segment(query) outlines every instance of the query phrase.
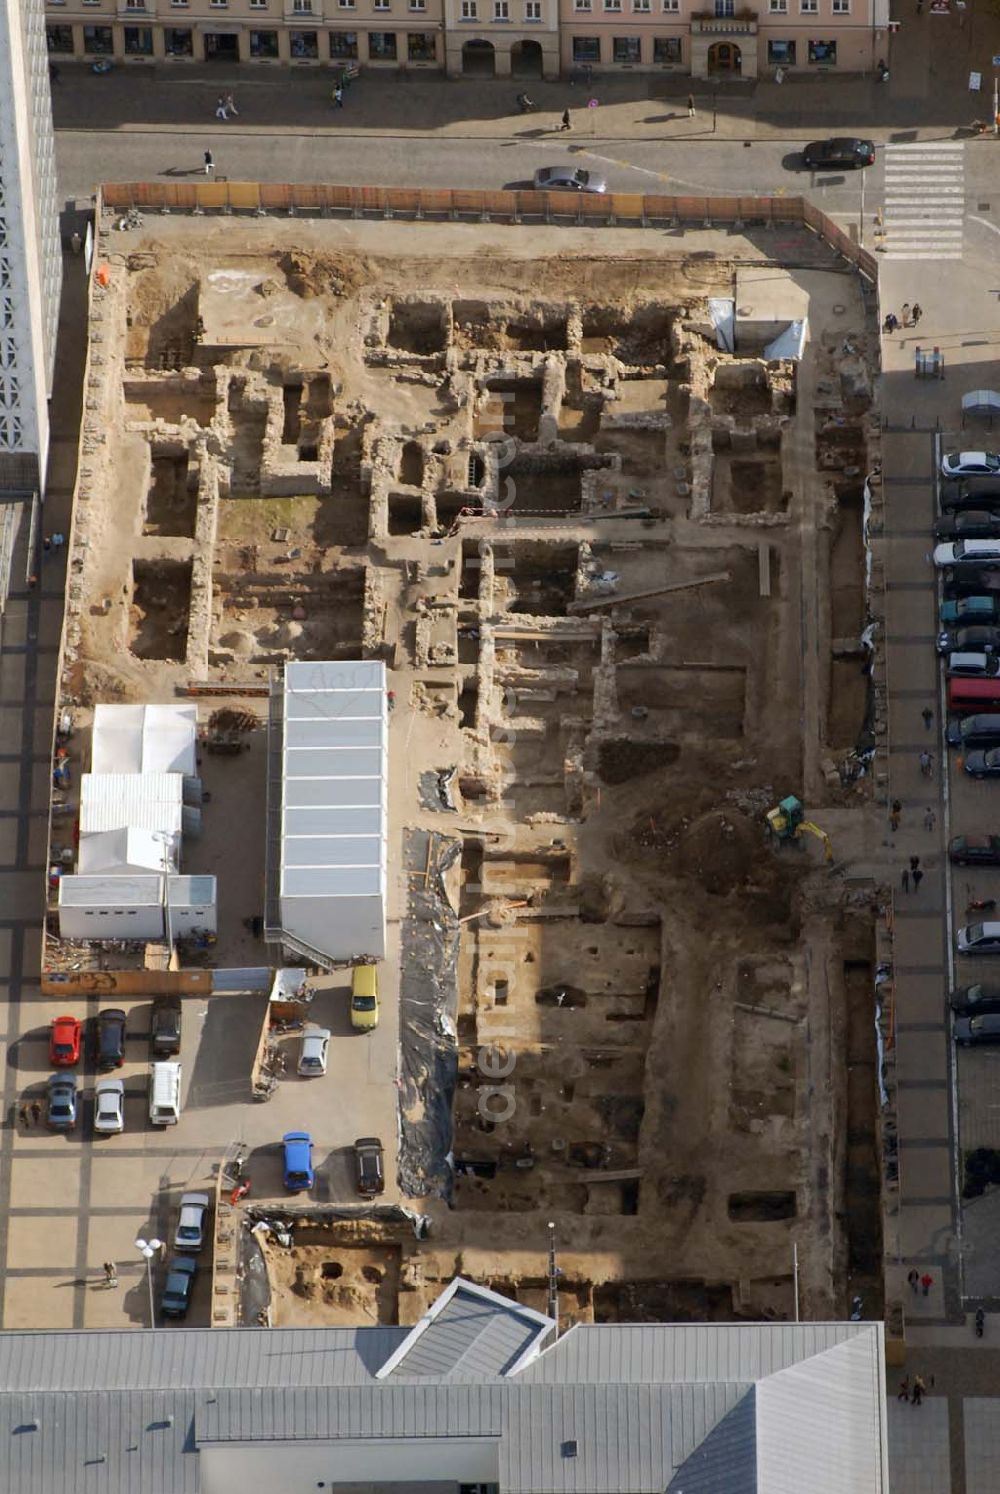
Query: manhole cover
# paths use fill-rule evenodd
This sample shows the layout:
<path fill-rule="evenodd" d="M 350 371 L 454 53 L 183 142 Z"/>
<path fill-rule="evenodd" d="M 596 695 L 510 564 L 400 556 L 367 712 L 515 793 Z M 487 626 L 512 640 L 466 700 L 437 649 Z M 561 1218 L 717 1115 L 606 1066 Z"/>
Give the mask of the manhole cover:
<path fill-rule="evenodd" d="M 988 212 L 991 208 L 991 204 L 988 202 L 979 202 L 976 209 L 980 212 Z"/>

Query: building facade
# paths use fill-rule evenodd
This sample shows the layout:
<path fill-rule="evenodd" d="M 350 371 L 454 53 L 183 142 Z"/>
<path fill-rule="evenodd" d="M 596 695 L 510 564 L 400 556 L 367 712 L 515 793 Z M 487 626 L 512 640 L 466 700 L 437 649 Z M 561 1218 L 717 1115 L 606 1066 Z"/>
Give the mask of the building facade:
<path fill-rule="evenodd" d="M 559 28 L 559 0 L 445 0 L 446 67 L 449 76 L 472 76 L 558 77 L 560 69 Z"/>
<path fill-rule="evenodd" d="M 311 67 L 440 70 L 444 64 L 442 0 L 46 0 L 48 50 L 52 58 L 114 59 L 123 63 L 163 63 L 245 62 L 263 66 L 289 64 Z"/>
<path fill-rule="evenodd" d="M 53 130 L 42 0 L 0 0 L 0 490 L 41 489 L 48 449 L 48 399 L 51 392 L 61 283 L 61 268 Z"/>
<path fill-rule="evenodd" d="M 704 80 L 754 79 L 797 71 L 807 73 L 872 71 L 886 46 L 887 0 L 765 0 L 756 6 L 737 6 L 736 0 L 715 0 L 710 9 L 703 0 L 560 0 L 561 62 L 564 71 L 588 67 L 606 72 L 649 71 L 675 72 Z"/>

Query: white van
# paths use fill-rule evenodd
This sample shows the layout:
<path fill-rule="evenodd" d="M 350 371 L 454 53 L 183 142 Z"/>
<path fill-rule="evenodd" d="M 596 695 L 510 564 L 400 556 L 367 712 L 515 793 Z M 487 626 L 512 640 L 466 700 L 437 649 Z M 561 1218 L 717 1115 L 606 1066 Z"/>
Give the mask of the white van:
<path fill-rule="evenodd" d="M 182 1065 L 175 1061 L 161 1061 L 151 1064 L 149 1107 L 149 1120 L 154 1125 L 173 1125 L 178 1123 L 181 1105 L 181 1089 Z"/>

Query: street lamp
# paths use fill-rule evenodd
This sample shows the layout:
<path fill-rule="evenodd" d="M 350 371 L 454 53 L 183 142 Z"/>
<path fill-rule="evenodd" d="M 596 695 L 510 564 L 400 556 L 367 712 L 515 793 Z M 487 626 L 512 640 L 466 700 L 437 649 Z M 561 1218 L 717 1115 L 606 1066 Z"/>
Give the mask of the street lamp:
<path fill-rule="evenodd" d="M 134 1242 L 137 1249 L 145 1259 L 149 1299 L 150 1325 L 154 1329 L 156 1325 L 154 1305 L 152 1277 L 152 1261 L 162 1247 L 162 1242 L 154 1237 L 148 1241 L 139 1237 Z"/>
<path fill-rule="evenodd" d="M 172 960 L 173 936 L 171 920 L 169 882 L 171 871 L 171 856 L 172 838 L 168 832 L 153 832 L 153 839 L 160 844 L 163 854 L 163 878 L 162 882 L 163 896 L 164 932 L 168 949 L 168 968 Z"/>

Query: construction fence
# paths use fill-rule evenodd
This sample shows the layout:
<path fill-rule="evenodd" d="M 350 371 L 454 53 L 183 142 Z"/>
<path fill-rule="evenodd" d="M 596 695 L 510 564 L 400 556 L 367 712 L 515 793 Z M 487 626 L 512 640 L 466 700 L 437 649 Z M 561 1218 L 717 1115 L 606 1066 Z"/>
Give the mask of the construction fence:
<path fill-rule="evenodd" d="M 614 193 L 588 194 L 532 191 L 439 190 L 317 184 L 274 184 L 208 179 L 201 181 L 105 184 L 102 189 L 102 206 L 116 213 L 129 211 L 205 212 L 396 218 L 435 221 L 570 223 L 583 226 L 698 227 L 806 227 L 874 283 L 877 278 L 877 259 L 803 197 L 677 196 Z"/>

